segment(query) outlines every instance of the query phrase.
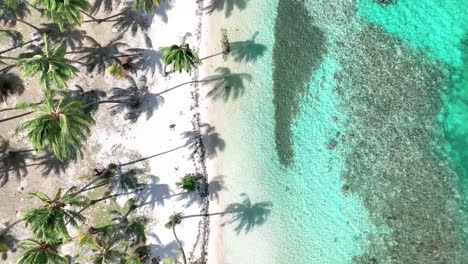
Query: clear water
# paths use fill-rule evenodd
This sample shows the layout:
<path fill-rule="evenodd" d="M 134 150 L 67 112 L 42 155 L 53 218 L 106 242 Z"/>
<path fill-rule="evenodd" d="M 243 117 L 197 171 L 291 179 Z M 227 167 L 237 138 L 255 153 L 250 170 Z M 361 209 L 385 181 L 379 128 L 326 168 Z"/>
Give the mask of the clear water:
<path fill-rule="evenodd" d="M 226 141 L 226 150 L 218 157 L 227 189 L 223 196 L 223 203 L 239 202 L 241 193 L 248 194 L 252 202 L 272 202 L 272 213 L 265 223 L 257 225 L 249 232 L 235 232 L 229 223 L 224 230 L 224 263 L 465 263 L 468 251 L 464 243 L 465 236 L 468 181 L 468 114 L 467 59 L 468 1 L 456 0 L 399 1 L 396 5 L 383 7 L 370 0 L 342 1 L 246 0 L 245 8 L 234 8 L 224 27 L 228 29 L 231 41 L 245 41 L 255 35 L 255 42 L 267 48 L 265 53 L 247 62 L 232 61 L 225 65 L 235 72 L 251 74 L 252 78 L 241 97 L 224 103 L 218 114 L 227 122 L 219 122 L 217 129 Z"/>

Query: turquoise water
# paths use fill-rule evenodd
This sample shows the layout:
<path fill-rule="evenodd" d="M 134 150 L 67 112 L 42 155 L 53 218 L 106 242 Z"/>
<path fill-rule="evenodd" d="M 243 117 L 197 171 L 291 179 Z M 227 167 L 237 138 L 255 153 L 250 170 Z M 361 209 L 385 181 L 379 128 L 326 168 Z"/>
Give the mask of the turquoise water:
<path fill-rule="evenodd" d="M 465 263 L 468 258 L 466 241 L 468 174 L 468 115 L 467 58 L 468 2 L 460 0 L 438 1 L 400 1 L 396 4 L 383 7 L 370 0 L 345 1 L 246 0 L 241 10 L 235 8 L 226 24 L 231 41 L 244 41 L 255 37 L 254 51 L 262 47 L 267 50 L 248 61 L 233 60 L 226 64 L 235 72 L 251 74 L 252 78 L 241 97 L 227 102 L 218 113 L 229 121 L 216 127 L 226 141 L 226 149 L 219 158 L 227 189 L 223 197 L 223 203 L 239 202 L 241 193 L 248 194 L 252 202 L 272 202 L 272 212 L 265 222 L 255 226 L 248 232 L 236 233 L 226 224 L 224 248 L 225 263 Z"/>

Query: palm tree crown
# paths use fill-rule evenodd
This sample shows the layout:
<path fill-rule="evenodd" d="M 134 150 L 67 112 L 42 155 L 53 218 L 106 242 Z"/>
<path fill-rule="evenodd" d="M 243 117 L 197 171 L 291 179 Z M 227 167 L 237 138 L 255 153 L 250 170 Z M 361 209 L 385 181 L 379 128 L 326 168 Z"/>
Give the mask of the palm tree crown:
<path fill-rule="evenodd" d="M 167 2 L 167 0 L 134 0 L 133 3 L 133 8 L 136 9 L 140 9 L 146 12 L 146 13 L 154 11 L 155 7 L 159 7 L 162 2 Z"/>
<path fill-rule="evenodd" d="M 62 196 L 62 188 L 58 189 L 53 199 L 41 192 L 30 193 L 25 197 L 29 199 L 34 198 L 41 200 L 44 204 L 42 207 L 34 208 L 27 210 L 20 216 L 26 223 L 26 225 L 31 225 L 32 230 L 39 239 L 50 241 L 52 239 L 61 238 L 66 240 L 70 237 L 66 227 L 67 223 L 70 223 L 74 228 L 78 227 L 78 222 L 83 222 L 86 218 L 78 212 L 67 208 L 69 206 L 83 206 L 87 203 L 87 199 L 85 196 L 75 195 L 76 187 L 69 188 Z"/>
<path fill-rule="evenodd" d="M 165 65 L 172 65 L 174 71 L 175 70 L 181 72 L 184 70 L 189 73 L 191 73 L 193 67 L 202 63 L 196 52 L 192 51 L 188 44 L 183 43 L 182 45 L 173 45 L 169 47 L 165 47 L 161 48 L 163 55 L 162 60 Z"/>
<path fill-rule="evenodd" d="M 33 3 L 34 6 L 39 6 L 44 7 L 43 15 L 52 20 L 59 25 L 60 29 L 63 30 L 66 24 L 76 25 L 80 25 L 83 20 L 81 13 L 81 10 L 87 10 L 91 7 L 89 3 L 85 0 L 35 0 Z"/>
<path fill-rule="evenodd" d="M 46 92 L 46 98 L 41 104 L 30 106 L 35 110 L 31 119 L 23 123 L 17 127 L 17 132 L 27 131 L 27 137 L 36 150 L 42 150 L 46 148 L 52 151 L 57 158 L 61 161 L 75 153 L 80 145 L 80 141 L 85 139 L 89 133 L 89 126 L 94 122 L 93 118 L 82 109 L 82 103 L 78 101 L 74 101 L 68 98 L 63 98 L 59 100 L 55 100 L 53 91 Z"/>
<path fill-rule="evenodd" d="M 30 239 L 19 242 L 18 245 L 25 250 L 21 256 L 16 263 L 19 264 L 58 264 L 67 263 L 66 259 L 58 254 L 57 246 L 60 245 L 56 242 L 40 241 Z"/>
<path fill-rule="evenodd" d="M 41 83 L 47 88 L 51 88 L 51 85 L 58 88 L 66 88 L 67 86 L 66 81 L 72 77 L 78 72 L 77 68 L 71 65 L 71 61 L 65 58 L 65 48 L 61 47 L 51 48 L 49 44 L 47 34 L 43 35 L 44 46 L 43 51 L 39 54 L 37 54 L 29 58 L 24 58 L 19 60 L 18 63 L 23 69 L 23 74 L 26 76 L 34 76 L 39 75 Z"/>

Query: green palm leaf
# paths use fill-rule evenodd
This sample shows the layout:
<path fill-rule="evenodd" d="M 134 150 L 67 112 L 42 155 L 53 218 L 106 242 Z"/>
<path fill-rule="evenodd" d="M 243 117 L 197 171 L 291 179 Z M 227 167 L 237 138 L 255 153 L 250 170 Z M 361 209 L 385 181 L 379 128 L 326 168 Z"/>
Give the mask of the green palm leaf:
<path fill-rule="evenodd" d="M 178 45 L 173 45 L 169 47 L 164 47 L 160 49 L 163 53 L 162 60 L 165 65 L 172 65 L 173 70 L 180 72 L 184 70 L 190 74 L 191 74 L 193 68 L 201 64 L 201 60 L 195 52 L 191 50 L 188 44 L 184 44 L 180 46 Z"/>
<path fill-rule="evenodd" d="M 64 98 L 59 101 L 53 99 L 55 93 L 49 90 L 46 94 L 46 98 L 41 104 L 30 106 L 34 111 L 31 119 L 18 126 L 16 132 L 27 132 L 27 137 L 36 150 L 50 149 L 59 160 L 63 160 L 71 155 L 79 149 L 81 141 L 86 139 L 89 132 L 89 127 L 94 121 L 92 117 L 83 111 L 81 102 L 75 101 L 68 98 Z"/>
<path fill-rule="evenodd" d="M 16 263 L 19 264 L 58 264 L 67 263 L 66 259 L 58 254 L 57 248 L 59 243 L 55 241 L 54 242 L 46 241 L 39 241 L 30 239 L 19 242 L 18 244 L 24 251 L 21 256 Z"/>
<path fill-rule="evenodd" d="M 85 11 L 90 9 L 90 4 L 85 0 L 35 0 L 32 5 L 44 8 L 42 15 L 52 20 L 59 25 L 60 29 L 63 31 L 65 25 L 80 25 L 83 20 L 81 13 L 82 10 Z"/>
<path fill-rule="evenodd" d="M 136 9 L 140 9 L 147 13 L 152 12 L 154 12 L 155 8 L 159 7 L 162 4 L 160 3 L 165 3 L 169 1 L 167 0 L 134 0 L 133 3 L 133 8 Z"/>
<path fill-rule="evenodd" d="M 78 72 L 77 68 L 71 65 L 71 61 L 65 58 L 65 48 L 61 47 L 51 48 L 49 44 L 47 35 L 43 34 L 44 47 L 42 53 L 26 58 L 21 59 L 17 62 L 22 68 L 24 76 L 39 76 L 41 82 L 46 88 L 50 88 L 51 86 L 62 89 L 66 89 L 67 87 L 66 81 L 74 76 Z"/>
<path fill-rule="evenodd" d="M 22 213 L 21 217 L 26 223 L 26 225 L 31 225 L 32 232 L 40 239 L 44 240 L 69 239 L 69 234 L 66 227 L 68 223 L 74 227 L 78 227 L 78 222 L 84 222 L 85 217 L 80 213 L 69 208 L 69 207 L 78 205 L 83 206 L 86 204 L 87 198 L 79 195 L 75 195 L 76 188 L 72 187 L 62 195 L 62 190 L 59 188 L 53 200 L 51 200 L 48 196 L 41 192 L 29 193 L 26 197 L 30 199 L 35 197 L 45 203 L 40 207 L 30 209 Z"/>

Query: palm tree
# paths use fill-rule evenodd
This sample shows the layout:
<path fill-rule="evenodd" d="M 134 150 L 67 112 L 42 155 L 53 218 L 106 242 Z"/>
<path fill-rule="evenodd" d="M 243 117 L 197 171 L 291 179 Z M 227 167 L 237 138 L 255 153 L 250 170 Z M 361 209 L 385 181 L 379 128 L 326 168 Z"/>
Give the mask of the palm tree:
<path fill-rule="evenodd" d="M 53 241 L 55 242 L 41 240 L 39 241 L 31 239 L 27 239 L 18 243 L 19 246 L 25 250 L 19 259 L 17 260 L 16 264 L 58 264 L 67 263 L 67 259 L 59 255 L 57 248 L 60 244 L 58 241 Z"/>
<path fill-rule="evenodd" d="M 169 1 L 167 0 L 134 0 L 133 3 L 133 8 L 136 9 L 140 9 L 147 13 L 151 12 L 155 12 L 154 11 L 155 8 L 160 6 L 162 2 L 163 3 Z"/>
<path fill-rule="evenodd" d="M 199 57 L 196 52 L 192 51 L 189 46 L 189 45 L 183 42 L 180 46 L 178 45 L 173 45 L 169 47 L 164 47 L 160 49 L 163 53 L 162 60 L 166 67 L 168 65 L 172 65 L 173 70 L 181 72 L 184 70 L 190 74 L 191 74 L 193 67 L 202 63 Z M 165 74 L 167 74 L 165 68 L 164 70 Z"/>
<path fill-rule="evenodd" d="M 49 44 L 47 35 L 45 33 L 42 38 L 44 42 L 44 47 L 41 53 L 28 58 L 19 59 L 18 64 L 22 67 L 24 76 L 34 76 L 39 75 L 41 83 L 48 89 L 52 85 L 58 88 L 67 88 L 66 81 L 72 77 L 78 72 L 77 68 L 71 65 L 71 61 L 65 58 L 65 48 L 61 47 L 51 48 Z"/>
<path fill-rule="evenodd" d="M 42 15 L 52 20 L 59 25 L 60 29 L 63 31 L 65 24 L 76 25 L 80 25 L 83 20 L 81 13 L 83 11 L 89 10 L 91 6 L 86 0 L 35 0 L 32 5 L 42 7 L 44 8 Z"/>
<path fill-rule="evenodd" d="M 169 221 L 166 223 L 165 227 L 168 228 L 172 228 L 173 234 L 179 246 L 179 248 L 183 258 L 183 263 L 186 264 L 187 264 L 187 260 L 185 252 L 179 239 L 177 236 L 175 229 L 175 226 L 181 223 L 183 218 L 183 217 L 182 213 L 174 213 L 169 217 Z"/>
<path fill-rule="evenodd" d="M 87 197 L 76 194 L 77 187 L 71 187 L 62 196 L 62 190 L 60 187 L 52 199 L 42 192 L 36 192 L 27 194 L 25 197 L 29 199 L 36 198 L 40 200 L 45 204 L 43 206 L 36 208 L 29 209 L 21 214 L 21 219 L 26 222 L 26 225 L 31 225 L 33 233 L 40 239 L 49 241 L 51 239 L 60 238 L 67 241 L 70 237 L 66 226 L 68 223 L 77 229 L 78 225 L 78 222 L 83 222 L 86 218 L 79 212 L 66 208 L 72 206 L 84 206 L 87 202 Z"/>
<path fill-rule="evenodd" d="M 34 110 L 32 118 L 18 126 L 16 130 L 17 132 L 27 131 L 27 137 L 33 146 L 34 149 L 39 150 L 48 149 L 52 151 L 57 158 L 61 161 L 75 153 L 79 149 L 80 141 L 85 139 L 89 133 L 89 126 L 94 122 L 93 118 L 82 109 L 82 103 L 78 101 L 74 101 L 69 98 L 61 98 L 59 101 L 54 99 L 55 91 L 47 91 L 45 100 L 41 104 L 28 106 Z"/>

